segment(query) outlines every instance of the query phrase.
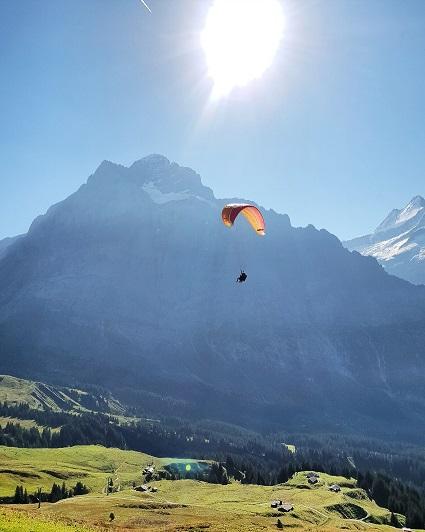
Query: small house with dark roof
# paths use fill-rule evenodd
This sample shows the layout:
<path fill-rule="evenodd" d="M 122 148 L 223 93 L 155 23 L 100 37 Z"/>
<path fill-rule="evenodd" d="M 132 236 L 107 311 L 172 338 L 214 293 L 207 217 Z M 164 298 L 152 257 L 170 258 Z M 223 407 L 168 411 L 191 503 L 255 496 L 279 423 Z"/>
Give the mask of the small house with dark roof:
<path fill-rule="evenodd" d="M 318 483 L 318 477 L 314 476 L 310 476 L 309 478 L 308 476 L 308 481 L 309 483 L 314 485 L 314 484 Z"/>
<path fill-rule="evenodd" d="M 285 502 L 278 507 L 278 511 L 285 512 L 289 512 L 293 510 L 293 506 L 291 503 Z"/>
<path fill-rule="evenodd" d="M 150 487 L 147 485 L 140 485 L 142 486 L 137 486 L 134 488 L 136 491 L 145 492 L 150 491 Z"/>
<path fill-rule="evenodd" d="M 341 491 L 341 489 L 339 485 L 335 484 L 334 484 L 329 487 L 329 490 L 334 492 L 336 493 Z"/>

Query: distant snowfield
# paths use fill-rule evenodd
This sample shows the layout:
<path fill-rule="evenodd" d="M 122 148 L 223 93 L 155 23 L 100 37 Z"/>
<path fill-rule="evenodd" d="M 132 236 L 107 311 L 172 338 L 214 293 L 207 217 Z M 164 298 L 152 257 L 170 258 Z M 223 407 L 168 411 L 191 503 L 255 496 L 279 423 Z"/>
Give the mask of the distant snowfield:
<path fill-rule="evenodd" d="M 413 218 L 419 213 L 423 210 L 423 207 L 413 207 L 409 202 L 409 204 L 400 214 L 397 218 L 396 225 L 400 225 Z"/>
<path fill-rule="evenodd" d="M 163 192 L 157 188 L 154 182 L 148 182 L 142 186 L 142 190 L 148 194 L 154 203 L 161 205 L 177 201 L 182 201 L 195 198 L 208 204 L 212 204 L 213 203 L 202 197 L 198 196 L 194 196 L 190 190 L 186 190 L 177 192 Z"/>
<path fill-rule="evenodd" d="M 168 203 L 174 201 L 180 201 L 185 200 L 190 198 L 191 196 L 190 192 L 187 190 L 179 192 L 172 192 L 166 193 L 162 192 L 157 188 L 153 182 L 149 182 L 142 186 L 142 189 L 149 195 L 153 202 L 160 205 Z"/>
<path fill-rule="evenodd" d="M 391 239 L 379 242 L 362 250 L 362 254 L 374 256 L 376 258 L 383 261 L 387 261 L 391 260 L 396 256 L 404 253 L 418 247 L 418 244 L 409 241 L 408 233 L 404 233 L 399 237 L 395 237 Z"/>
<path fill-rule="evenodd" d="M 350 240 L 343 243 L 348 249 L 357 251 L 364 255 L 375 257 L 389 273 L 393 274 L 417 284 L 425 284 L 425 198 L 416 195 L 403 209 L 393 209 L 372 234 L 367 235 Z"/>

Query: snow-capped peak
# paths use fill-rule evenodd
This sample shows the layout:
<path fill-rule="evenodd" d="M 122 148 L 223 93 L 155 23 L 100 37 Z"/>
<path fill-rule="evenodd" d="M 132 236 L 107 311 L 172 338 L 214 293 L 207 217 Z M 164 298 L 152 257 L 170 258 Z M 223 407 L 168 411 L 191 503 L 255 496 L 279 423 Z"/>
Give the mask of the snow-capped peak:
<path fill-rule="evenodd" d="M 391 228 L 395 227 L 399 215 L 401 211 L 398 209 L 393 209 L 375 230 L 374 233 L 378 233 L 383 232 Z"/>
<path fill-rule="evenodd" d="M 406 224 L 410 227 L 415 226 L 417 222 L 421 221 L 425 213 L 425 200 L 422 196 L 416 195 L 402 210 L 396 209 L 392 210 L 388 216 L 384 220 L 375 230 L 375 234 L 391 230 L 397 229 Z"/>
<path fill-rule="evenodd" d="M 108 183 L 115 185 L 121 183 L 125 186 L 126 182 L 141 188 L 150 195 L 155 203 L 162 203 L 192 197 L 209 201 L 215 200 L 212 190 L 203 184 L 199 175 L 190 168 L 183 167 L 161 155 L 153 154 L 138 160 L 128 167 L 117 165 L 108 161 L 103 162 L 89 179 L 90 184 L 103 187 Z"/>
<path fill-rule="evenodd" d="M 418 195 L 414 197 L 413 197 L 406 208 L 410 207 L 415 208 L 420 208 L 425 207 L 425 200 L 422 196 Z"/>
<path fill-rule="evenodd" d="M 397 220 L 397 224 L 403 223 L 415 217 L 418 213 L 424 209 L 425 205 L 425 200 L 420 196 L 415 196 L 409 203 L 400 213 Z"/>
<path fill-rule="evenodd" d="M 175 162 L 171 162 L 164 156 L 153 154 L 135 162 L 128 170 L 129 177 L 134 182 L 152 192 L 154 186 L 158 191 L 164 195 L 163 200 L 167 195 L 170 199 L 172 194 L 186 197 L 187 198 L 191 196 L 205 199 L 210 201 L 215 199 L 211 189 L 203 185 L 200 176 L 196 172 L 189 168 L 180 166 Z"/>
<path fill-rule="evenodd" d="M 404 208 L 392 210 L 384 220 L 376 229 L 374 233 L 353 239 L 344 243 L 348 249 L 358 251 L 362 254 L 375 257 L 385 268 L 389 272 L 415 283 L 425 284 L 425 199 L 417 194 Z"/>

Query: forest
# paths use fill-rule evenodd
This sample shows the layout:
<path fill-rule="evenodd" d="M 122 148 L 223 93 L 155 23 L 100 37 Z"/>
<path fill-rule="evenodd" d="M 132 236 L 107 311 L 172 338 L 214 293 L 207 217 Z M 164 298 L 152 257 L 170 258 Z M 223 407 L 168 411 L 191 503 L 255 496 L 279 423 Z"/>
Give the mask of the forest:
<path fill-rule="evenodd" d="M 262 435 L 234 426 L 211 424 L 196 425 L 180 419 L 167 418 L 150 422 L 136 420 L 130 423 L 120 423 L 118 418 L 102 413 L 83 413 L 79 414 L 34 410 L 25 405 L 9 405 L 4 403 L 0 405 L 0 416 L 4 418 L 30 419 L 35 421 L 39 427 L 24 428 L 18 423 L 10 421 L 0 430 L 0 445 L 35 448 L 94 444 L 146 452 L 159 457 L 164 456 L 187 457 L 214 460 L 215 464 L 201 479 L 212 483 L 227 483 L 231 477 L 244 483 L 270 485 L 286 482 L 295 472 L 309 470 L 356 478 L 359 485 L 381 506 L 389 508 L 392 512 L 406 515 L 408 526 L 425 528 L 425 459 L 421 448 L 396 442 L 383 442 L 366 438 L 332 435 L 276 434 Z M 296 452 L 290 451 L 282 441 L 289 441 L 296 446 Z M 187 475 L 172 470 L 171 478 L 180 478 Z M 58 427 L 54 432 L 50 427 Z"/>

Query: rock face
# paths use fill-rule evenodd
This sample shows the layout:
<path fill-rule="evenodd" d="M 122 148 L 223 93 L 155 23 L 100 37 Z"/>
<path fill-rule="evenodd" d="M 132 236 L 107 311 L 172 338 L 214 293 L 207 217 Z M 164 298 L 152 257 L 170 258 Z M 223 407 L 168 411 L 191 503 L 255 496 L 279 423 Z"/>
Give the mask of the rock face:
<path fill-rule="evenodd" d="M 355 250 L 364 255 L 375 257 L 388 272 L 416 284 L 425 284 L 425 199 L 420 196 L 416 196 L 402 209 L 393 209 L 373 233 L 368 235 L 344 242 L 344 246 L 351 250 Z"/>
<path fill-rule="evenodd" d="M 14 237 L 8 237 L 1 240 L 0 241 L 0 260 L 5 255 L 8 248 L 8 247 L 24 235 L 18 235 Z"/>
<path fill-rule="evenodd" d="M 78 191 L 35 220 L 27 234 L 9 246 L 0 262 L 0 372 L 65 384 L 98 383 L 111 389 L 122 399 L 143 405 L 147 411 L 192 417 L 215 418 L 259 428 L 298 430 L 353 430 L 378 434 L 399 432 L 405 437 L 424 433 L 424 405 L 425 289 L 388 275 L 374 259 L 347 251 L 335 236 L 313 227 L 292 228 L 288 216 L 265 210 L 267 237 L 258 237 L 242 218 L 230 231 L 220 221 L 221 207 L 230 200 L 217 200 L 195 172 L 155 155 L 141 159 L 128 168 L 105 161 Z M 242 266 L 248 273 L 248 281 L 241 286 L 234 281 Z"/>

